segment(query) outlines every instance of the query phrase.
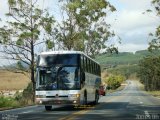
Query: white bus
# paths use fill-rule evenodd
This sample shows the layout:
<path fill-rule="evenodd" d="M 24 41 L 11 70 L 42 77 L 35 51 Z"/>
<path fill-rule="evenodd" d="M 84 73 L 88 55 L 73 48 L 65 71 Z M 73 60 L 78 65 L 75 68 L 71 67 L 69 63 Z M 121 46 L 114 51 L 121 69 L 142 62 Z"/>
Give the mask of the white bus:
<path fill-rule="evenodd" d="M 77 51 L 53 51 L 51 52 L 45 52 L 41 53 L 38 57 L 36 71 L 36 101 L 37 103 L 45 105 L 45 109 L 47 110 L 51 110 L 52 109 L 52 105 L 57 104 L 66 104 L 85 105 L 91 102 L 98 103 L 99 97 L 99 87 L 101 83 L 101 76 L 100 65 L 95 61 L 88 56 L 81 52 Z"/>

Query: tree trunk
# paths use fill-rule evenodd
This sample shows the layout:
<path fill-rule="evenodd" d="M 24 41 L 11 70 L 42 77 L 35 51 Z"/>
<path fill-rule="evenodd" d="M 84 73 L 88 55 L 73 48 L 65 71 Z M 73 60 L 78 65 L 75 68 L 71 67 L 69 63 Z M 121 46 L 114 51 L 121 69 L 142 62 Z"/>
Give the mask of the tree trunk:
<path fill-rule="evenodd" d="M 35 102 L 35 90 L 36 84 L 34 74 L 34 50 L 33 41 L 31 41 L 31 79 L 33 86 L 33 102 Z"/>
<path fill-rule="evenodd" d="M 33 103 L 35 103 L 35 91 L 36 83 L 35 85 L 36 81 L 35 83 L 34 70 L 34 38 L 33 34 L 32 34 L 31 38 L 31 79 L 33 86 Z M 34 30 L 33 26 L 33 22 L 32 9 L 32 0 L 31 1 L 31 34 L 32 32 L 33 33 L 33 28 Z"/>

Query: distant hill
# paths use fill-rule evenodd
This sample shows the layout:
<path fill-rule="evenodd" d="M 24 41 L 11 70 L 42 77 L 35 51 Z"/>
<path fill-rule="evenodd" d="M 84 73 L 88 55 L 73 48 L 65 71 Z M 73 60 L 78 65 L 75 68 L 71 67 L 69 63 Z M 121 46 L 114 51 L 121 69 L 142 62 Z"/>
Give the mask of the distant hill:
<path fill-rule="evenodd" d="M 129 52 L 120 52 L 117 54 L 113 53 L 115 54 L 109 54 L 105 53 L 104 55 L 104 53 L 97 56 L 96 55 L 96 59 L 101 65 L 108 66 L 112 65 L 113 66 L 127 64 L 136 64 L 140 61 L 139 60 L 146 56 L 155 56 L 160 55 L 160 51 L 149 52 L 148 50 L 142 50 L 140 51 L 136 51 L 135 53 Z"/>
<path fill-rule="evenodd" d="M 13 70 L 13 71 L 17 68 L 25 69 L 29 69 L 29 65 L 25 63 L 22 61 L 19 61 L 12 63 L 8 65 L 0 66 L 0 69 L 4 69 Z"/>

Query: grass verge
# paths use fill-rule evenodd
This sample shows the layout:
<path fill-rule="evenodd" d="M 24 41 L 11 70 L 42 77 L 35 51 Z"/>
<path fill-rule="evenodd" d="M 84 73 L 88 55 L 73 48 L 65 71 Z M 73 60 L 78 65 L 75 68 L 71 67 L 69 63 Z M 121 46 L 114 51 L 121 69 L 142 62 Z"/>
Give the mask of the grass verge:
<path fill-rule="evenodd" d="M 22 107 L 29 106 L 34 104 L 32 100 L 33 100 L 33 94 L 32 83 L 28 84 L 27 88 L 23 90 L 23 91 L 22 93 L 17 91 L 14 96 L 10 97 L 4 96 L 5 95 L 0 96 L 0 110 L 4 110 L 9 109 Z"/>
<path fill-rule="evenodd" d="M 156 97 L 160 98 L 160 91 L 145 91 L 151 95 L 155 96 Z"/>
<path fill-rule="evenodd" d="M 155 97 L 156 97 L 160 98 L 160 91 L 146 91 L 143 84 L 139 82 L 139 88 L 143 91 L 144 91 L 149 94 Z"/>
<path fill-rule="evenodd" d="M 24 103 L 20 103 L 20 101 L 18 101 L 13 97 L 8 97 L 0 96 L 0 111 L 12 109 L 16 108 L 20 108 L 28 106 L 31 106 L 35 104 L 32 103 L 28 104 Z"/>
<path fill-rule="evenodd" d="M 8 97 L 0 96 L 0 110 L 2 110 L 14 108 L 20 107 L 20 104 L 17 102 L 19 101 L 17 101 L 12 97 Z"/>

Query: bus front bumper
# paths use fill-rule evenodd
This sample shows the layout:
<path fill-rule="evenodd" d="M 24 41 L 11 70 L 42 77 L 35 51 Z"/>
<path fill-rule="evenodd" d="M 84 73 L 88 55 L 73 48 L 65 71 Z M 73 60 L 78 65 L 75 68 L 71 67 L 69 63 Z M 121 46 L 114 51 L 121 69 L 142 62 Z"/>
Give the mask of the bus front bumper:
<path fill-rule="evenodd" d="M 80 98 L 62 98 L 58 97 L 60 98 L 36 98 L 36 102 L 37 104 L 50 105 L 64 104 L 69 105 L 76 105 L 80 104 Z"/>

